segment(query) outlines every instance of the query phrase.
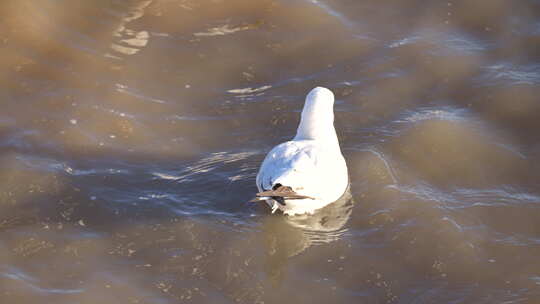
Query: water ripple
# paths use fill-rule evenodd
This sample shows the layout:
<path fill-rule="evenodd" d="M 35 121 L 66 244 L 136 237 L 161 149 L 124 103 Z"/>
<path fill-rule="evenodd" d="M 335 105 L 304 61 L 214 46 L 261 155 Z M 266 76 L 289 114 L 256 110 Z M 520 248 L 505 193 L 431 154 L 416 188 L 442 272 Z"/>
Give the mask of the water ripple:
<path fill-rule="evenodd" d="M 40 286 L 38 280 L 28 275 L 22 271 L 13 267 L 3 267 L 4 271 L 0 266 L 0 276 L 23 283 L 34 291 L 47 294 L 76 294 L 84 292 L 84 289 L 57 288 L 51 288 Z"/>
<path fill-rule="evenodd" d="M 488 49 L 492 45 L 486 42 L 482 42 L 475 38 L 460 32 L 435 32 L 427 30 L 423 30 L 409 35 L 406 37 L 390 42 L 387 46 L 389 48 L 398 48 L 411 45 L 412 46 L 417 45 L 421 47 L 421 51 L 431 53 L 442 56 L 454 53 L 469 54 L 473 54 L 480 53 Z"/>
<path fill-rule="evenodd" d="M 484 67 L 481 75 L 474 82 L 481 86 L 495 86 L 528 85 L 540 85 L 540 64 L 529 64 L 523 65 L 513 64 L 506 62 L 502 62 Z"/>

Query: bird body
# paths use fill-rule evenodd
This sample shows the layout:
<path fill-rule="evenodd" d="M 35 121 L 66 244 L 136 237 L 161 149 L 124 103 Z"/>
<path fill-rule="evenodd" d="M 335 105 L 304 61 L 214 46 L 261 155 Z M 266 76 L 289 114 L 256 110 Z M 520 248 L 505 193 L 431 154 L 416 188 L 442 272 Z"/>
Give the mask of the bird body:
<path fill-rule="evenodd" d="M 265 200 L 270 206 L 273 212 L 279 209 L 289 215 L 311 213 L 339 199 L 347 189 L 348 183 L 347 167 L 341 152 L 333 123 L 334 119 L 333 109 L 334 99 L 333 93 L 325 88 L 317 87 L 308 94 L 302 113 L 301 121 L 294 139 L 278 145 L 269 152 L 262 164 L 256 179 L 257 186 L 260 191 L 257 195 L 258 200 Z"/>

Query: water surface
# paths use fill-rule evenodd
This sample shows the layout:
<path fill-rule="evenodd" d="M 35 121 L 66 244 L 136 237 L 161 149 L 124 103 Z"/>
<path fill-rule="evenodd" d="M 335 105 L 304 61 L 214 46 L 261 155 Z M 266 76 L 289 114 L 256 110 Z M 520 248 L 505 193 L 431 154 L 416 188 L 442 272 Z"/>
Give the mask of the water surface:
<path fill-rule="evenodd" d="M 534 303 L 540 301 L 540 117 L 540 3 L 536 1 L 474 0 L 470 1 L 182 0 L 4 0 L 0 5 L 0 292 L 1 303 L 495 303 Z M 294 136 L 305 94 L 318 84 L 332 89 L 336 96 L 336 126 L 350 171 L 351 187 L 343 199 L 313 215 L 290 218 L 270 215 L 265 207 L 247 203 L 256 190 L 254 180 L 260 163 L 271 147 Z"/>

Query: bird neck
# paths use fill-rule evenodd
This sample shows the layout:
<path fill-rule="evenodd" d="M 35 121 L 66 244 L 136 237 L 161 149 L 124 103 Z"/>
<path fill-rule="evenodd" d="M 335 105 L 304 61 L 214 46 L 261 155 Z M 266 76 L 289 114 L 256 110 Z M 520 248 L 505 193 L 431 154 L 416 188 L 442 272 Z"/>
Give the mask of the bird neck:
<path fill-rule="evenodd" d="M 294 140 L 319 140 L 338 145 L 338 140 L 334 126 L 333 102 L 329 102 L 326 100 L 312 100 L 311 102 L 307 102 L 303 109 L 299 126 Z"/>

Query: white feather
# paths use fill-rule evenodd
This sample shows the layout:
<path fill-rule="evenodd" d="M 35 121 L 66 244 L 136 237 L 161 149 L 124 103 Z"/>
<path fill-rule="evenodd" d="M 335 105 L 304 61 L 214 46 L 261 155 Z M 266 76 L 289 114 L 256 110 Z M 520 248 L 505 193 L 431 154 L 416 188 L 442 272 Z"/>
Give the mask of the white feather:
<path fill-rule="evenodd" d="M 292 215 L 297 214 L 310 213 L 339 199 L 347 189 L 348 183 L 347 167 L 341 152 L 333 123 L 334 119 L 333 107 L 334 101 L 334 95 L 329 89 L 318 87 L 310 91 L 306 98 L 301 117 L 301 121 L 294 139 L 274 147 L 268 154 L 262 164 L 256 180 L 259 191 L 271 190 L 276 184 L 291 187 L 296 193 L 314 198 L 315 199 L 303 199 L 285 200 L 285 207 L 272 199 L 266 200 L 274 212 L 278 207 L 286 214 Z"/>

